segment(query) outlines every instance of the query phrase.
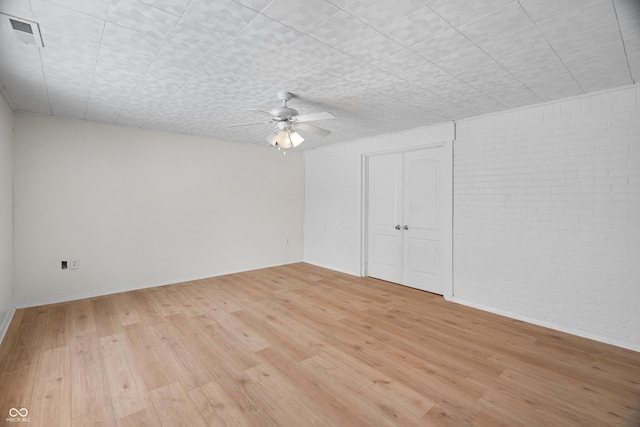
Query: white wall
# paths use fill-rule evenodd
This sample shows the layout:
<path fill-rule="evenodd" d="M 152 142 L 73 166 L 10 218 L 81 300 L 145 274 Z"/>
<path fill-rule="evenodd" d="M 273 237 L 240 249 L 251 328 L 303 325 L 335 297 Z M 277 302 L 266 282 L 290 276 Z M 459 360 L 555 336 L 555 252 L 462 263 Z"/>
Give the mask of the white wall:
<path fill-rule="evenodd" d="M 297 152 L 282 153 L 267 147 L 226 143 L 207 139 L 28 114 L 16 113 L 15 119 L 15 297 L 17 305 L 24 306 L 217 275 L 301 261 L 302 178 L 302 154 Z M 79 270 L 61 270 L 61 260 L 79 259 Z"/>
<path fill-rule="evenodd" d="M 304 261 L 354 275 L 361 275 L 362 209 L 362 172 L 361 168 L 362 156 L 366 154 L 410 148 L 430 144 L 452 141 L 454 135 L 452 123 L 438 125 L 410 130 L 307 151 L 304 152 L 305 197 L 304 220 Z"/>
<path fill-rule="evenodd" d="M 0 97 L 0 343 L 12 316 L 14 299 L 13 290 L 13 112 L 1 94 Z"/>
<path fill-rule="evenodd" d="M 458 122 L 454 149 L 454 288 L 455 300 L 488 310 L 640 351 L 640 87 L 631 87 Z"/>

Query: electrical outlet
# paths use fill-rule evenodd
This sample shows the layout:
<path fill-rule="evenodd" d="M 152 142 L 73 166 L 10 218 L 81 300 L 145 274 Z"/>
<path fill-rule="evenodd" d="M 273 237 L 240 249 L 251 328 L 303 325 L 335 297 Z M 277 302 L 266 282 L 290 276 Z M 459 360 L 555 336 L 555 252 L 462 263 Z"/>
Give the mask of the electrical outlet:
<path fill-rule="evenodd" d="M 62 270 L 66 270 L 68 267 L 68 262 L 63 260 L 62 262 L 61 260 L 61 268 Z"/>
<path fill-rule="evenodd" d="M 74 270 L 79 268 L 79 260 L 77 259 L 71 259 L 69 263 L 69 268 L 73 270 Z"/>

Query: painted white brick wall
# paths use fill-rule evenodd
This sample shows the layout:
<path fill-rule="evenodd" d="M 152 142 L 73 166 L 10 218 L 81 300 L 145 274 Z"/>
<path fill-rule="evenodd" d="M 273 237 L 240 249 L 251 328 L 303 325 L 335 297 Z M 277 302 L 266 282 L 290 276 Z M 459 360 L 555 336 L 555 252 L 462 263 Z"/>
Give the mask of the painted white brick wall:
<path fill-rule="evenodd" d="M 360 154 L 354 144 L 341 144 L 330 149 L 317 149 L 304 153 L 304 198 L 305 204 L 303 226 L 303 259 L 307 262 L 354 275 L 360 275 L 361 237 L 361 189 Z"/>
<path fill-rule="evenodd" d="M 454 300 L 488 310 L 640 351 L 640 87 L 633 86 L 612 91 L 457 122 L 454 149 Z"/>

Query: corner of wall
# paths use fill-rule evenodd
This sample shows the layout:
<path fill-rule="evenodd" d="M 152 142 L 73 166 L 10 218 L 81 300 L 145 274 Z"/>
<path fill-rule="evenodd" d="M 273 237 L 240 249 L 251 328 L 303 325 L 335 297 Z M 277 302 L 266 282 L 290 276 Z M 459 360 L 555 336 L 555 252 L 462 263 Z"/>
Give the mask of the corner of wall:
<path fill-rule="evenodd" d="M 15 221 L 14 216 L 14 170 L 15 134 L 14 130 L 15 120 L 15 112 L 6 95 L 1 93 L 0 98 L 0 241 L 2 245 L 0 249 L 0 343 L 1 343 L 16 310 L 15 303 L 14 256 L 15 247 L 14 230 Z"/>
<path fill-rule="evenodd" d="M 2 344 L 5 336 L 13 319 L 16 309 L 15 305 L 12 305 L 10 309 L 0 325 L 0 345 Z"/>

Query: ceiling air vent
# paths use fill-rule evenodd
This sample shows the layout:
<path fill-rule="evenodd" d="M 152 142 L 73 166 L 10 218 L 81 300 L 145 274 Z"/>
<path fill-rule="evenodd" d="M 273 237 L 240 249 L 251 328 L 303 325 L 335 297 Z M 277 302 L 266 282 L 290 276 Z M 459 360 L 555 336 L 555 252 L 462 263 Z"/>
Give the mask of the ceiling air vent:
<path fill-rule="evenodd" d="M 0 13 L 2 20 L 2 27 L 5 32 L 12 32 L 16 39 L 24 43 L 40 47 L 44 47 L 40 31 L 39 24 L 36 22 Z"/>

